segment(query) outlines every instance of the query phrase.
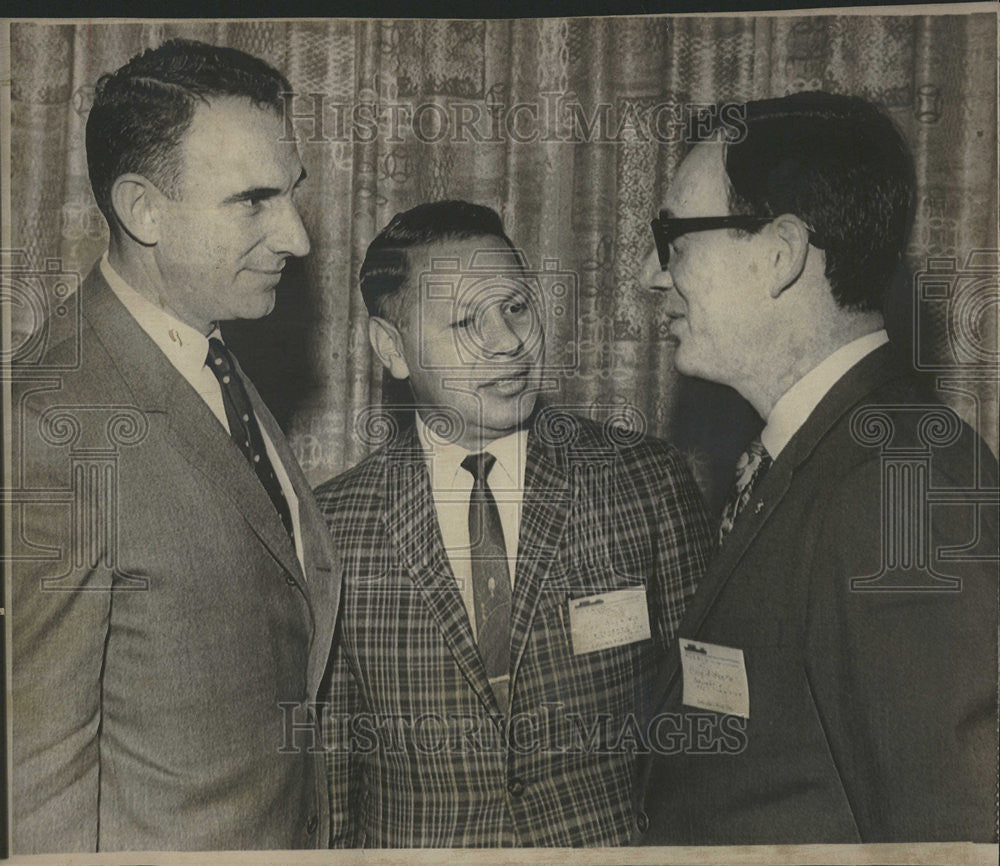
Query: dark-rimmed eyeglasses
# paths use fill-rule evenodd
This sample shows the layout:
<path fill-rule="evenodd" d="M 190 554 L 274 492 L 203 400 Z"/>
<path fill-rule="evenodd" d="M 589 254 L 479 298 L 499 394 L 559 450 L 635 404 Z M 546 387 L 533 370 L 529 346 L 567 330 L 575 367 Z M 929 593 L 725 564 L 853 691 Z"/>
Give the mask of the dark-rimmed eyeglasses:
<path fill-rule="evenodd" d="M 759 228 L 770 222 L 775 218 L 746 215 L 734 215 L 711 217 L 692 217 L 688 218 L 668 216 L 666 211 L 661 211 L 659 217 L 650 221 L 661 270 L 667 270 L 670 256 L 670 244 L 679 237 L 690 232 L 723 229 L 738 229 L 749 230 Z"/>

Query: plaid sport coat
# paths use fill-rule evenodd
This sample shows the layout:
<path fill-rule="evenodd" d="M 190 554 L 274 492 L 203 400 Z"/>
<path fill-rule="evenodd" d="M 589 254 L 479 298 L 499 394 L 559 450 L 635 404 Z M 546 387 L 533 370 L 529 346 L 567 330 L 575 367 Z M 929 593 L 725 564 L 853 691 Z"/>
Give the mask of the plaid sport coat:
<path fill-rule="evenodd" d="M 522 515 L 512 598 L 509 705 L 501 708 L 490 686 L 440 532 L 426 463 L 412 425 L 349 471 L 317 488 L 317 497 L 344 562 L 344 592 L 330 675 L 326 738 L 332 796 L 331 842 L 335 847 L 564 846 L 625 844 L 635 824 L 630 796 L 636 749 L 643 749 L 644 734 L 638 723 L 654 672 L 705 567 L 711 548 L 711 535 L 698 489 L 677 450 L 663 442 L 550 409 L 538 413 L 528 436 Z M 652 638 L 577 655 L 573 651 L 568 601 L 627 588 L 645 589 Z"/>

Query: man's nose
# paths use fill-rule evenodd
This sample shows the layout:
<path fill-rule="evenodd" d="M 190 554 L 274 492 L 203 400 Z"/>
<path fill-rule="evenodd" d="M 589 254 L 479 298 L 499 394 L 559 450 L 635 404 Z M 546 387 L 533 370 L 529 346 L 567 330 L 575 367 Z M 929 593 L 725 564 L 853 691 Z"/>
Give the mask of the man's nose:
<path fill-rule="evenodd" d="M 310 241 L 295 203 L 289 198 L 282 206 L 278 208 L 275 217 L 275 222 L 269 242 L 272 251 L 277 254 L 298 257 L 305 256 L 310 250 Z"/>
<path fill-rule="evenodd" d="M 495 304 L 485 311 L 479 323 L 478 333 L 483 350 L 489 355 L 517 355 L 523 350 L 525 335 L 521 334 L 515 324 L 508 320 L 501 310 L 499 304 Z"/>
<path fill-rule="evenodd" d="M 654 247 L 643 262 L 640 277 L 641 283 L 644 287 L 665 290 L 672 288 L 673 284 L 669 270 L 662 270 L 657 252 Z"/>

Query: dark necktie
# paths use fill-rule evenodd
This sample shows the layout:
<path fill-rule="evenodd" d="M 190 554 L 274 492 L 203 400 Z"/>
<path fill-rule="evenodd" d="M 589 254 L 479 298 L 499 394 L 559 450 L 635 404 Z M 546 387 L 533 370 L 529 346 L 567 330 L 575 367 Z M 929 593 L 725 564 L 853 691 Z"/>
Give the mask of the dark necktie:
<path fill-rule="evenodd" d="M 755 488 L 767 470 L 772 461 L 760 439 L 756 438 L 749 445 L 747 449 L 739 458 L 736 468 L 736 479 L 723 510 L 719 531 L 719 544 L 721 544 L 732 529 L 737 517 L 747 505 Z"/>
<path fill-rule="evenodd" d="M 268 455 L 259 425 L 232 356 L 221 340 L 213 337 L 209 339 L 207 364 L 219 381 L 231 436 L 244 455 L 268 494 L 294 545 L 294 531 L 289 507 Z"/>
<path fill-rule="evenodd" d="M 470 559 L 478 646 L 490 682 L 502 710 L 506 713 L 507 703 L 510 645 L 511 586 L 504 535 L 496 502 L 487 484 L 487 477 L 496 460 L 494 455 L 484 452 L 468 455 L 460 465 L 473 476 L 474 481 L 470 497 L 468 524 L 470 543 Z"/>

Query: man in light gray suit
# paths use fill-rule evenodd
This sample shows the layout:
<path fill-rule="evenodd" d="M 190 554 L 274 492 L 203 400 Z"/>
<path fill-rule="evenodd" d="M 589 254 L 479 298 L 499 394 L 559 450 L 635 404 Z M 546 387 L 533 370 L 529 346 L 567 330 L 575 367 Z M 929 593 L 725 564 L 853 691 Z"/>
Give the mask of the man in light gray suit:
<path fill-rule="evenodd" d="M 19 488 L 37 492 L 13 513 L 12 588 L 12 847 L 14 852 L 325 847 L 328 840 L 328 805 L 314 702 L 330 648 L 340 589 L 340 567 L 309 488 L 283 434 L 222 340 L 218 321 L 268 315 L 285 262 L 310 250 L 292 195 L 305 174 L 294 145 L 282 140 L 281 93 L 291 90 L 282 75 L 260 60 L 235 50 L 177 39 L 144 53 L 99 81 L 87 128 L 88 163 L 95 197 L 110 226 L 110 246 L 79 292 L 80 330 L 69 339 L 51 342 L 40 365 L 15 371 L 13 438 Z"/>

